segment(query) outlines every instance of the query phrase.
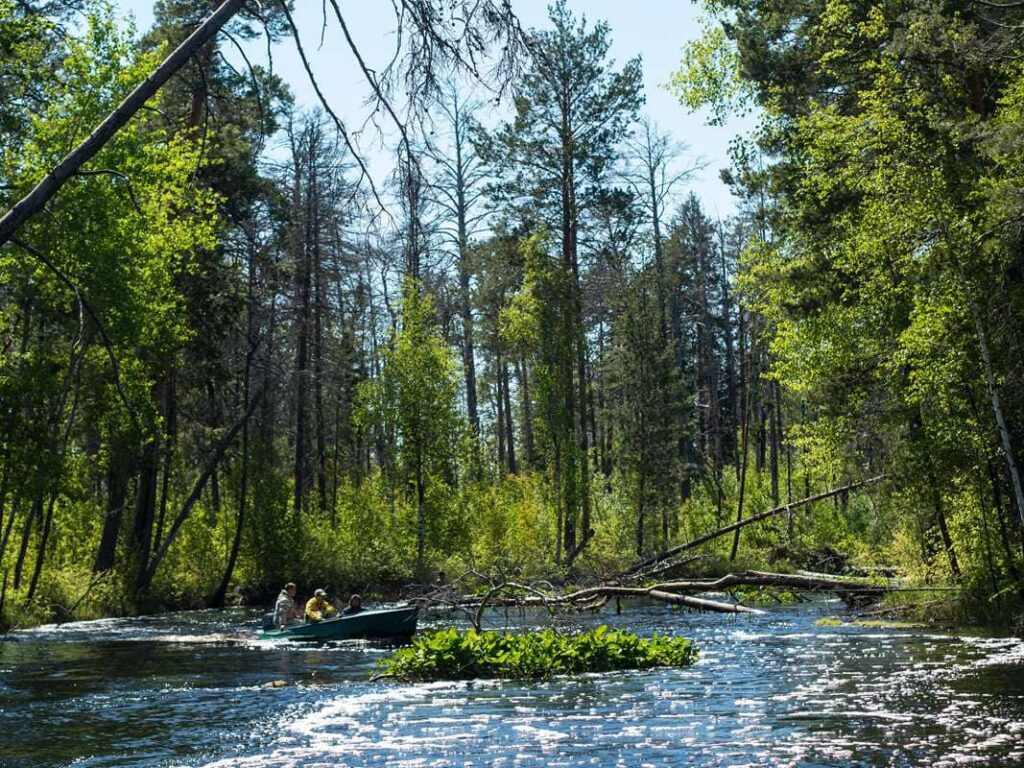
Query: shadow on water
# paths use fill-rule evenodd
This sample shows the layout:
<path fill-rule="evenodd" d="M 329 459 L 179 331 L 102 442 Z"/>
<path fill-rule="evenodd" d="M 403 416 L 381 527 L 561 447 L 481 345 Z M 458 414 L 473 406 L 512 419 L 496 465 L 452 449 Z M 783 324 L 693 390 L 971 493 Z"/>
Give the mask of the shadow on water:
<path fill-rule="evenodd" d="M 348 765 L 644 765 L 777 766 L 1024 765 L 1024 644 L 1014 639 L 908 631 L 813 626 L 821 610 L 782 609 L 752 618 L 683 613 L 660 606 L 638 606 L 615 615 L 578 618 L 576 623 L 621 625 L 643 634 L 670 632 L 692 637 L 702 650 L 701 662 L 689 669 L 587 676 L 534 683 L 484 682 L 407 685 L 368 681 L 375 664 L 388 648 L 361 642 L 308 645 L 258 640 L 254 616 L 242 611 L 189 613 L 139 619 L 81 623 L 17 633 L 0 642 L 0 764 L 6 768 L 37 766 L 206 766 L 224 768 Z M 544 614 L 493 613 L 492 625 L 544 625 L 550 619 Z"/>

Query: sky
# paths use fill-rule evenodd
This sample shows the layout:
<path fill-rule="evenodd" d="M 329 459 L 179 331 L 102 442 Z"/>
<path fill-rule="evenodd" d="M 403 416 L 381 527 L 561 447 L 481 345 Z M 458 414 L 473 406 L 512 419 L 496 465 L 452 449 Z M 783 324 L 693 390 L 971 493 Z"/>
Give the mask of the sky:
<path fill-rule="evenodd" d="M 568 0 L 573 13 L 586 16 L 589 21 L 607 20 L 611 31 L 611 55 L 619 65 L 638 54 L 642 59 L 646 101 L 642 112 L 689 149 L 688 166 L 699 158 L 706 166 L 694 176 L 687 189 L 700 196 L 710 217 L 726 217 L 736 210 L 734 200 L 718 176 L 721 169 L 729 167 L 728 146 L 731 137 L 754 128 L 750 118 L 736 120 L 721 127 L 707 126 L 705 114 L 691 112 L 663 87 L 680 64 L 685 43 L 700 36 L 699 6 L 688 0 Z M 363 105 L 369 90 L 339 32 L 329 25 L 321 45 L 322 21 L 320 2 L 297 0 L 295 18 L 312 68 L 331 107 L 351 129 L 365 125 L 366 116 Z M 392 54 L 394 40 L 390 0 L 338 0 L 346 21 L 369 66 L 383 67 Z M 285 39 L 272 49 L 272 70 L 290 86 L 300 104 L 312 107 L 318 102 L 292 42 Z M 380 185 L 391 169 L 391 155 L 383 149 L 389 138 L 382 139 L 371 125 L 357 135 L 361 151 L 367 157 L 376 182 Z M 524 27 L 545 27 L 547 20 L 547 0 L 513 0 L 513 7 Z M 133 15 L 140 31 L 151 26 L 153 0 L 115 0 L 123 15 Z M 266 66 L 268 61 L 265 41 L 246 44 L 247 57 Z M 490 116 L 493 121 L 511 112 L 507 104 Z M 238 55 L 225 45 L 225 54 L 241 63 Z"/>

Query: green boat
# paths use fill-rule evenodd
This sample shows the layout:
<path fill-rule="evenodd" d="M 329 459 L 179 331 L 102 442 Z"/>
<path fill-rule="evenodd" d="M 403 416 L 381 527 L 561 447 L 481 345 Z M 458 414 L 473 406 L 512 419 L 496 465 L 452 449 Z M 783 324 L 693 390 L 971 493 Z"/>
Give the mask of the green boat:
<path fill-rule="evenodd" d="M 417 606 L 377 610 L 365 610 L 352 615 L 342 615 L 319 622 L 300 624 L 279 629 L 265 629 L 261 634 L 261 638 L 318 641 L 352 639 L 374 639 L 407 638 L 413 635 L 417 626 Z"/>

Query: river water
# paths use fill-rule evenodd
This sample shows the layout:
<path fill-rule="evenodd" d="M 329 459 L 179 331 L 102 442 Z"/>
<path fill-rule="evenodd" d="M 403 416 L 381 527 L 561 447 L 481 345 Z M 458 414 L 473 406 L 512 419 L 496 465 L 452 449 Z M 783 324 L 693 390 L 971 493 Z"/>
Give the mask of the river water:
<path fill-rule="evenodd" d="M 205 766 L 209 768 L 284 768 L 342 766 L 918 766 L 1024 766 L 1024 643 L 1018 639 L 933 631 L 814 626 L 827 608 L 785 608 L 743 617 L 677 612 L 661 606 L 643 606 L 576 621 L 690 636 L 702 650 L 701 660 L 693 668 L 564 678 L 541 683 L 485 682 L 408 685 L 368 680 L 385 648 L 357 642 L 313 647 L 256 640 L 253 619 L 244 611 L 182 613 L 149 618 L 79 623 L 16 633 L 0 638 L 0 767 L 13 768 L 48 766 Z M 517 620 L 536 625 L 546 620 L 536 615 Z"/>

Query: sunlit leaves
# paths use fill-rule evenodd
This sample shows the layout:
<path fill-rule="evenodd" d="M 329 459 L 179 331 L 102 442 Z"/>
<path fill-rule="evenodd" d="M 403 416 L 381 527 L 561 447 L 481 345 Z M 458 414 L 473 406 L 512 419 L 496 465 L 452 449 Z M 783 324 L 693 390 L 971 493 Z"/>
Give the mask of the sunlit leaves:
<path fill-rule="evenodd" d="M 553 676 L 660 667 L 686 667 L 697 661 L 697 651 L 688 639 L 656 635 L 649 638 L 642 638 L 633 633 L 601 626 L 594 630 L 573 635 L 546 630 L 521 634 L 463 631 L 454 628 L 416 635 L 411 646 L 399 649 L 379 663 L 380 671 L 388 677 L 409 681 L 455 680 L 481 678 L 543 679 Z"/>

